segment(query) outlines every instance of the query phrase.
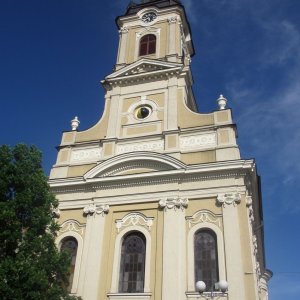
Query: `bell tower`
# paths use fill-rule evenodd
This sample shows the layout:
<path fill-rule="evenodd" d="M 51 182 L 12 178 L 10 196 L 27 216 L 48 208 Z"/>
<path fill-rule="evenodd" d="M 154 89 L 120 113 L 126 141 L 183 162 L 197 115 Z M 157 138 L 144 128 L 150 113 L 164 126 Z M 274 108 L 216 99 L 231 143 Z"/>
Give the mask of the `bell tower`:
<path fill-rule="evenodd" d="M 217 110 L 206 114 L 198 112 L 192 88 L 191 58 L 194 54 L 191 31 L 183 6 L 179 0 L 153 0 L 147 1 L 131 2 L 123 16 L 117 17 L 116 22 L 120 34 L 118 52 L 114 71 L 101 81 L 105 94 L 105 106 L 102 118 L 91 128 L 80 132 L 78 118 L 72 119 L 72 130 L 64 132 L 58 150 L 57 160 L 51 171 L 49 183 L 59 202 L 59 209 L 54 212 L 61 227 L 57 239 L 58 248 L 65 248 L 72 244 L 74 254 L 69 289 L 71 293 L 80 296 L 85 300 L 192 300 L 213 296 L 221 300 L 268 300 L 267 282 L 273 274 L 266 267 L 264 254 L 262 202 L 260 190 L 260 181 L 254 160 L 241 158 L 231 110 L 226 108 L 227 100 L 221 95 L 217 100 Z"/>
<path fill-rule="evenodd" d="M 191 38 L 190 27 L 187 20 L 184 8 L 177 0 L 168 1 L 164 0 L 156 0 L 154 1 L 142 1 L 140 4 L 130 3 L 125 14 L 117 18 L 116 22 L 119 28 L 120 36 L 120 40 L 116 68 L 117 69 L 134 62 L 142 58 L 154 59 L 171 62 L 182 63 L 188 67 L 191 58 L 194 54 L 194 50 Z M 148 41 L 147 36 L 153 40 Z M 147 42 L 150 44 L 147 48 Z"/>

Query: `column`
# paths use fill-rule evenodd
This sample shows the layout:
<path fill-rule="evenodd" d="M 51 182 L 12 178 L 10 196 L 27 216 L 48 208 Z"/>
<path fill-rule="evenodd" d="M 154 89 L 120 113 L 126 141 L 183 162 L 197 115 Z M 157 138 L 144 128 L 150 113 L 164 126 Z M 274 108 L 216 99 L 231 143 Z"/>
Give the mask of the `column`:
<path fill-rule="evenodd" d="M 185 292 L 186 290 L 186 236 L 185 213 L 185 209 L 188 204 L 188 200 L 179 198 L 163 199 L 159 203 L 160 208 L 164 209 L 163 247 L 163 272 L 162 295 L 162 299 L 182 300 L 186 298 Z"/>
<path fill-rule="evenodd" d="M 84 208 L 84 212 L 88 217 L 89 234 L 87 242 L 88 251 L 87 251 L 85 259 L 85 276 L 83 286 L 83 299 L 90 300 L 97 300 L 99 291 L 98 292 L 99 283 L 101 280 L 101 265 L 102 261 L 103 241 L 104 234 L 105 216 L 109 210 L 109 206 L 107 205 L 96 206 L 92 204 Z"/>
<path fill-rule="evenodd" d="M 244 275 L 243 266 L 241 243 L 241 234 L 239 226 L 239 220 L 237 204 L 239 204 L 241 200 L 241 195 L 238 193 L 234 193 L 230 194 L 226 194 L 218 195 L 217 202 L 223 206 L 223 213 L 224 235 L 225 253 L 227 277 L 227 281 L 229 285 L 228 291 L 229 299 L 235 300 L 236 299 L 247 299 L 245 293 Z"/>

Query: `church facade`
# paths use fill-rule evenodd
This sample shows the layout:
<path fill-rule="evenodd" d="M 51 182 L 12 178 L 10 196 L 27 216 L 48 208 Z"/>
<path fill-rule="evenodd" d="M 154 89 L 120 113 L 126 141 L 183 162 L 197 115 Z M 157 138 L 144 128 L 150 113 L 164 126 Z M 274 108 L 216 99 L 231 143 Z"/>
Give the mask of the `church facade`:
<path fill-rule="evenodd" d="M 119 46 L 115 70 L 102 81 L 105 92 L 105 106 L 102 118 L 93 127 L 79 132 L 77 117 L 72 122 L 72 130 L 63 133 L 56 162 L 51 171 L 49 183 L 60 204 L 55 213 L 61 226 L 57 239 L 57 246 L 62 249 L 69 249 L 72 257 L 69 292 L 86 300 L 177 300 L 209 298 L 236 300 L 268 300 L 267 282 L 272 275 L 265 265 L 260 184 L 254 160 L 241 158 L 236 138 L 236 129 L 230 109 L 226 109 L 226 99 L 221 95 L 218 101 L 218 109 L 208 114 L 198 113 L 192 89 L 193 80 L 190 65 L 194 50 L 189 23 L 183 6 L 179 0 L 154 0 L 130 3 L 125 14 L 116 19 L 119 32 Z M 205 284 L 203 291 L 199 292 L 199 281 Z"/>

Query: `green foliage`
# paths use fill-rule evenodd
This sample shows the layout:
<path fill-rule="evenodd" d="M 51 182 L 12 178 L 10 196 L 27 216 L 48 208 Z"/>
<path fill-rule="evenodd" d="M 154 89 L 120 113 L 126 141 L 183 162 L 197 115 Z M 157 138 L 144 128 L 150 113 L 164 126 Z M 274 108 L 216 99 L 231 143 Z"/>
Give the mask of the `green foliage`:
<path fill-rule="evenodd" d="M 55 243 L 56 232 L 59 228 L 53 218 L 52 209 L 58 206 L 58 202 L 50 191 L 46 177 L 41 166 L 41 152 L 35 148 L 20 144 L 12 148 L 5 146 L 0 146 L 0 265 L 0 300 L 63 300 L 80 299 L 69 295 L 62 287 L 68 285 L 68 274 L 70 259 L 66 253 L 60 253 L 57 249 Z"/>

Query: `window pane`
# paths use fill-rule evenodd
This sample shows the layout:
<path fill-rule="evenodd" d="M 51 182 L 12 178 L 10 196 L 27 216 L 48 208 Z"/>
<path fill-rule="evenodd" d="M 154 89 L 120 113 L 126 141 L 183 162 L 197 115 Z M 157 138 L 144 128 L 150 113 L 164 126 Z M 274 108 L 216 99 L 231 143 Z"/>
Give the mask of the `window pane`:
<path fill-rule="evenodd" d="M 156 52 L 156 36 L 152 34 L 148 35 L 146 35 L 141 38 L 140 43 L 140 49 L 139 54 L 140 56 L 152 54 Z"/>
<path fill-rule="evenodd" d="M 141 43 L 140 46 L 140 56 L 145 55 L 147 55 L 147 43 Z"/>
<path fill-rule="evenodd" d="M 156 44 L 155 39 L 154 41 L 150 41 L 149 44 L 148 54 L 152 54 L 156 52 Z"/>
<path fill-rule="evenodd" d="M 61 250 L 65 251 L 69 253 L 71 259 L 69 273 L 69 279 L 68 277 L 69 284 L 66 291 L 71 292 L 72 285 L 73 281 L 77 254 L 78 244 L 76 239 L 72 237 L 66 237 L 62 242 L 61 246 Z"/>
<path fill-rule="evenodd" d="M 200 281 L 200 280 L 205 282 L 208 290 L 214 289 L 214 284 L 219 281 L 218 274 L 218 268 L 217 247 L 216 236 L 213 231 L 207 230 L 200 230 L 195 234 L 194 241 L 194 250 L 195 258 L 194 256 L 195 264 L 195 282 Z"/>
<path fill-rule="evenodd" d="M 122 244 L 121 255 L 120 275 L 119 286 L 119 292 L 130 293 L 139 292 L 143 292 L 144 283 L 145 263 L 145 259 L 146 243 L 145 238 L 140 232 L 131 233 L 125 237 Z"/>

